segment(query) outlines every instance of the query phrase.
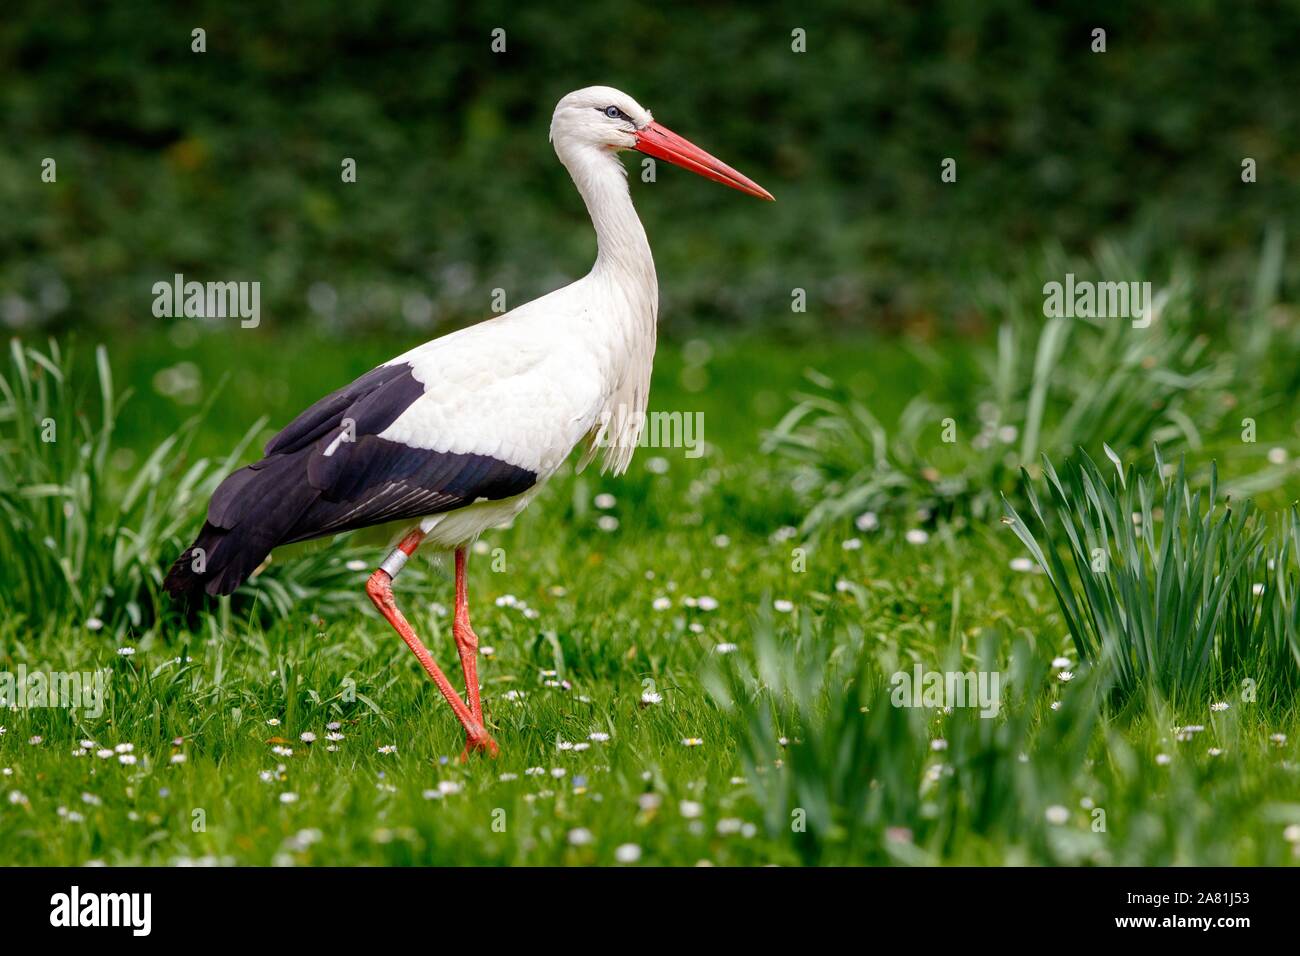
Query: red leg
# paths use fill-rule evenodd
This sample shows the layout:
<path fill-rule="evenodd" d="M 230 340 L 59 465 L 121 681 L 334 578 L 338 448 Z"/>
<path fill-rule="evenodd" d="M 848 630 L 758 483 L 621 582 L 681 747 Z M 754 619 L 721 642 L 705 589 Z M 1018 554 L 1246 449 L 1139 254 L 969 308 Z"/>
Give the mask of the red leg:
<path fill-rule="evenodd" d="M 455 588 L 456 594 L 453 624 L 453 631 L 465 678 L 469 709 L 475 720 L 482 726 L 483 722 L 477 667 L 478 639 L 471 626 L 469 616 L 466 573 L 467 557 L 466 549 L 462 547 L 455 550 Z M 475 748 L 467 746 L 467 751 Z"/>
<path fill-rule="evenodd" d="M 395 602 L 391 588 L 392 579 L 419 545 L 425 535 L 417 530 L 406 536 L 398 547 L 372 575 L 367 584 L 367 593 L 378 609 L 415 655 L 449 704 L 465 729 L 467 737 L 467 750 L 485 750 L 495 756 L 497 747 L 482 725 L 481 718 L 474 715 L 460 698 L 425 646 L 414 632 Z"/>

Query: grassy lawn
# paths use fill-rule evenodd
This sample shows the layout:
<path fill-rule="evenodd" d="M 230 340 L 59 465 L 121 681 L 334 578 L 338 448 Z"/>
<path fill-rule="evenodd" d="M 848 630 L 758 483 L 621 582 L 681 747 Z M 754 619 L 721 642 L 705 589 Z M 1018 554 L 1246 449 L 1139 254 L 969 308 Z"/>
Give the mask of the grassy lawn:
<path fill-rule="evenodd" d="M 409 653 L 363 598 L 363 581 L 384 552 L 388 530 L 281 551 L 264 574 L 297 600 L 287 617 L 255 584 L 211 614 L 184 619 L 40 615 L 7 599 L 0 625 L 3 667 L 110 673 L 103 715 L 47 707 L 0 712 L 0 843 L 5 863 L 473 864 L 920 863 L 1279 864 L 1295 861 L 1298 726 L 1291 704 L 1263 691 L 1252 701 L 1226 671 L 1198 693 L 1108 698 L 1098 668 L 1083 667 L 1045 575 L 1022 562 L 1028 552 L 997 514 L 956 522 L 908 514 L 861 529 L 844 520 L 807 537 L 795 531 L 805 511 L 762 437 L 784 414 L 807 366 L 857 387 L 889 421 L 923 388 L 941 388 L 912 349 L 864 340 L 812 346 L 732 337 L 665 347 L 657 366 L 651 409 L 703 412 L 707 455 L 643 447 L 623 479 L 563 472 L 514 526 L 483 538 L 470 561 L 470 597 L 481 642 L 485 709 L 502 755 L 459 764 L 460 729 Z M 233 332 L 112 346 L 115 376 L 138 387 L 117 423 L 112 484 L 129 481 L 151 448 L 179 428 L 225 371 L 231 372 L 181 463 L 226 453 L 260 415 L 279 425 L 310 400 L 410 343 L 267 339 Z M 968 708 L 891 707 L 890 675 L 921 665 L 930 670 L 999 672 L 1001 708 L 991 720 Z M 399 600 L 440 663 L 458 678 L 447 610 L 452 600 L 449 564 L 416 562 L 397 584 Z M 327 584 L 301 592 L 302 578 L 274 576 L 296 565 Z M 159 506 L 197 516 L 195 496 Z M 952 345 L 945 361 L 968 365 L 967 346 Z"/>

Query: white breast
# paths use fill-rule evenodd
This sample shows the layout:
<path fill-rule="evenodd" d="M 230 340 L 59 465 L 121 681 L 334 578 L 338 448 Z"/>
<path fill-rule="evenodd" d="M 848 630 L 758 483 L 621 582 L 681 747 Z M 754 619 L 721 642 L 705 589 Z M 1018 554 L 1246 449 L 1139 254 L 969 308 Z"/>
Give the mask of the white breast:
<path fill-rule="evenodd" d="M 573 323 L 554 316 L 547 296 L 506 315 L 430 342 L 388 363 L 408 363 L 426 391 L 379 436 L 417 448 L 490 456 L 537 473 L 542 481 L 555 471 L 598 417 L 608 376 L 588 343 L 574 333 Z"/>

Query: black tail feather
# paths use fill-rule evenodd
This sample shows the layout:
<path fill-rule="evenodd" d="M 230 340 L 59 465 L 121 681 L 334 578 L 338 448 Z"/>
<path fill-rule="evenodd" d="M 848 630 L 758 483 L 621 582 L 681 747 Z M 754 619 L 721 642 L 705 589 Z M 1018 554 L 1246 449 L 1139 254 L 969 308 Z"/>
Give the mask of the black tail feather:
<path fill-rule="evenodd" d="M 231 594 L 261 565 L 273 548 L 286 540 L 290 530 L 320 494 L 307 479 L 308 448 L 300 452 L 273 455 L 228 476 L 214 494 L 205 525 L 193 544 L 180 555 L 165 578 L 164 588 L 176 598 L 197 597 L 202 590 L 214 596 Z"/>
<path fill-rule="evenodd" d="M 203 529 L 192 545 L 179 556 L 171 567 L 164 581 L 164 589 L 177 599 L 197 597 L 211 578 L 207 561 L 217 545 L 226 532 L 205 521 Z"/>

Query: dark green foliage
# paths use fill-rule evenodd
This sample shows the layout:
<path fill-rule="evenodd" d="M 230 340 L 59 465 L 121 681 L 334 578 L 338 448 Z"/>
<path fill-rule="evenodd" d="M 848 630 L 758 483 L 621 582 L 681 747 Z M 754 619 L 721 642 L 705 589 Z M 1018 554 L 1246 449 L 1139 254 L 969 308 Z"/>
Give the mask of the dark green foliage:
<path fill-rule="evenodd" d="M 1300 179 L 1289 166 L 1300 144 L 1298 9 L 1294 3 L 1071 4 L 1062 10 L 1015 0 L 907 5 L 835 0 L 796 11 L 758 4 L 618 3 L 551 5 L 363 0 L 323 4 L 234 3 L 94 5 L 56 16 L 43 4 L 8 4 L 0 29 L 0 289 L 5 323 L 151 325 L 149 286 L 179 271 L 195 279 L 260 279 L 267 322 L 298 322 L 312 285 L 313 320 L 326 325 L 413 324 L 484 315 L 493 287 L 520 302 L 586 270 L 594 247 L 581 205 L 545 141 L 550 112 L 565 91 L 599 82 L 626 89 L 667 123 L 772 189 L 779 202 L 765 207 L 662 166 L 656 184 L 632 183 L 665 281 L 664 320 L 677 325 L 714 317 L 767 322 L 775 315 L 887 327 L 988 326 L 965 286 L 1048 241 L 1085 254 L 1101 236 L 1133 240 L 1163 268 L 1176 255 L 1206 264 L 1244 300 L 1253 247 L 1267 222 L 1294 220 L 1300 209 Z M 791 288 L 809 291 L 809 316 L 789 315 Z M 43 158 L 58 160 L 58 183 L 40 182 Z M 342 158 L 358 161 L 357 183 L 341 183 Z M 207 29 L 207 53 L 189 51 L 194 27 Z M 957 183 L 939 181 L 943 158 L 957 160 Z M 1257 161 L 1258 182 L 1241 182 L 1242 157 Z M 807 53 L 791 52 L 793 28 L 807 30 Z M 1092 29 L 1108 30 L 1106 53 L 1092 53 Z M 506 30 L 506 53 L 491 52 L 491 30 Z M 1298 246 L 1282 251 L 1293 275 Z"/>

